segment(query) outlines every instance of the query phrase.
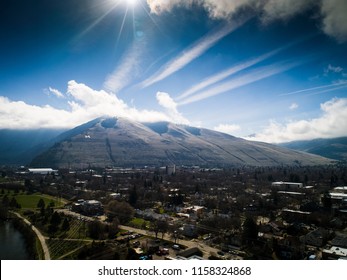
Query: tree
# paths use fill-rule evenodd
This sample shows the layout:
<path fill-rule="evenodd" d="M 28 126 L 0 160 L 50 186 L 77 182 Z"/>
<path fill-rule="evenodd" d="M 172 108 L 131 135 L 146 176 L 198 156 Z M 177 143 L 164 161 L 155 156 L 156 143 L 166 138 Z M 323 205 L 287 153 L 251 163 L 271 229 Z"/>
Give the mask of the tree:
<path fill-rule="evenodd" d="M 4 195 L 2 199 L 2 203 L 5 208 L 9 206 L 10 202 L 8 195 L 6 195 L 8 194 Z"/>
<path fill-rule="evenodd" d="M 254 220 L 250 217 L 247 217 L 243 224 L 242 237 L 242 243 L 248 245 L 253 243 L 257 240 L 258 232 L 258 227 Z"/>
<path fill-rule="evenodd" d="M 106 212 L 109 219 L 112 220 L 117 217 L 119 221 L 121 224 L 125 224 L 129 222 L 133 217 L 135 212 L 134 208 L 128 203 L 123 201 L 119 202 L 120 201 L 110 201 L 106 207 Z"/>
<path fill-rule="evenodd" d="M 97 221 L 93 221 L 89 223 L 88 224 L 88 232 L 89 236 L 93 239 L 101 239 L 103 235 L 104 231 L 104 226 L 101 222 Z"/>
<path fill-rule="evenodd" d="M 160 231 L 162 235 L 162 239 L 163 239 L 166 232 L 168 232 L 169 226 L 168 222 L 166 221 L 168 220 L 158 220 L 159 233 Z"/>
<path fill-rule="evenodd" d="M 332 203 L 331 196 L 329 192 L 325 192 L 323 195 L 321 200 L 322 200 L 323 207 L 327 208 L 331 208 L 332 207 Z"/>
<path fill-rule="evenodd" d="M 111 223 L 111 224 L 108 225 L 108 238 L 111 239 L 115 238 L 115 237 L 119 230 L 119 222 L 118 218 L 114 218 Z"/>
<path fill-rule="evenodd" d="M 38 201 L 37 206 L 37 208 L 41 208 L 39 209 L 45 208 L 45 203 L 43 199 L 42 198 Z"/>
<path fill-rule="evenodd" d="M 55 212 L 51 215 L 48 227 L 48 232 L 54 234 L 58 229 L 58 227 L 61 221 L 61 217 L 60 217 L 59 213 Z M 47 215 L 44 217 L 48 218 Z"/>
<path fill-rule="evenodd" d="M 51 224 L 55 226 L 58 226 L 61 222 L 61 217 L 59 213 L 57 212 L 53 212 L 51 216 L 50 223 Z"/>
<path fill-rule="evenodd" d="M 17 201 L 13 196 L 9 204 L 10 209 L 11 208 L 21 208 L 20 203 L 19 205 Z"/>
<path fill-rule="evenodd" d="M 158 220 L 155 220 L 151 222 L 150 226 L 150 230 L 154 232 L 155 234 L 155 238 L 157 239 L 158 234 L 160 230 L 158 222 Z"/>
<path fill-rule="evenodd" d="M 129 202 L 131 206 L 135 206 L 137 202 L 138 196 L 136 186 L 134 186 L 134 187 L 131 191 L 129 195 Z"/>
<path fill-rule="evenodd" d="M 61 229 L 62 231 L 66 231 L 70 230 L 70 224 L 68 218 L 65 217 L 62 224 Z"/>

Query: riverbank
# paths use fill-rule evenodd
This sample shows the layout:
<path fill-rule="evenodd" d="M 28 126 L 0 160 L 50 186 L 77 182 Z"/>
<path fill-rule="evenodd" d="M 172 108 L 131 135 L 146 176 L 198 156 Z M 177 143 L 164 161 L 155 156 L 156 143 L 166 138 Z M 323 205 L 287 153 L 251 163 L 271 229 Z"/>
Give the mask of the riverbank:
<path fill-rule="evenodd" d="M 43 259 L 44 257 L 43 251 L 38 237 L 33 230 L 30 225 L 27 224 L 22 218 L 17 216 L 14 212 L 8 212 L 6 216 L 1 218 L 1 222 L 7 227 L 7 230 L 11 230 L 14 235 L 13 238 L 17 236 L 16 233 L 17 232 L 23 237 L 24 246 L 25 253 L 23 253 L 23 257 L 18 256 L 16 259 L 21 259 L 36 260 Z M 8 253 L 8 254 L 4 255 L 3 259 L 8 259 L 13 259 L 11 252 Z M 11 250 L 11 248 L 7 246 L 9 244 L 4 244 L 4 250 Z M 3 240 L 3 242 L 8 242 L 8 240 Z M 9 257 L 7 258 L 6 255 Z"/>

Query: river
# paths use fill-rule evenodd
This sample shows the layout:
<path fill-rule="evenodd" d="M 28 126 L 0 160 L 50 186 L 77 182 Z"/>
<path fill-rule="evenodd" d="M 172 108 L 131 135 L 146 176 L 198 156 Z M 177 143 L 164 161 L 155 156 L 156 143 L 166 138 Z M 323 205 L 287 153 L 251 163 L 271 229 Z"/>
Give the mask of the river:
<path fill-rule="evenodd" d="M 10 221 L 0 221 L 0 260 L 24 260 L 29 259 L 29 254 L 26 248 L 26 243 L 23 234 L 16 229 Z"/>

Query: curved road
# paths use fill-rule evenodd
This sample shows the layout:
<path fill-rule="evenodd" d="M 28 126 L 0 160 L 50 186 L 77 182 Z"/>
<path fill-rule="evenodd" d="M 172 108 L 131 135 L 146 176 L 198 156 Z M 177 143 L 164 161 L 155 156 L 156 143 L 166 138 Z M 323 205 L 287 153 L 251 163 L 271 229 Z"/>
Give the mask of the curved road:
<path fill-rule="evenodd" d="M 11 213 L 15 214 L 17 216 L 23 220 L 26 224 L 30 226 L 33 231 L 34 231 L 38 238 L 41 244 L 44 254 L 44 259 L 46 260 L 50 260 L 50 253 L 47 245 L 45 236 L 43 236 L 41 232 L 33 225 L 32 226 L 31 222 L 19 214 L 19 213 L 11 211 Z"/>

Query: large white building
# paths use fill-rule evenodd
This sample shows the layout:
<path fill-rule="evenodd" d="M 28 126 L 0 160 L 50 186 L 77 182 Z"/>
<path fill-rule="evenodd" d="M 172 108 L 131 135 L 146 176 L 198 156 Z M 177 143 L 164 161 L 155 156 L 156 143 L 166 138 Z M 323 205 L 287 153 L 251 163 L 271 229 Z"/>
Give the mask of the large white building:
<path fill-rule="evenodd" d="M 51 168 L 29 168 L 29 172 L 33 174 L 39 174 L 44 175 L 51 174 L 53 172 L 55 174 L 59 173 L 58 172 L 58 170 L 54 170 Z"/>
<path fill-rule="evenodd" d="M 272 184 L 272 188 L 280 190 L 293 190 L 302 189 L 303 187 L 303 183 L 291 182 L 286 182 L 280 181 L 278 182 L 273 182 Z"/>

